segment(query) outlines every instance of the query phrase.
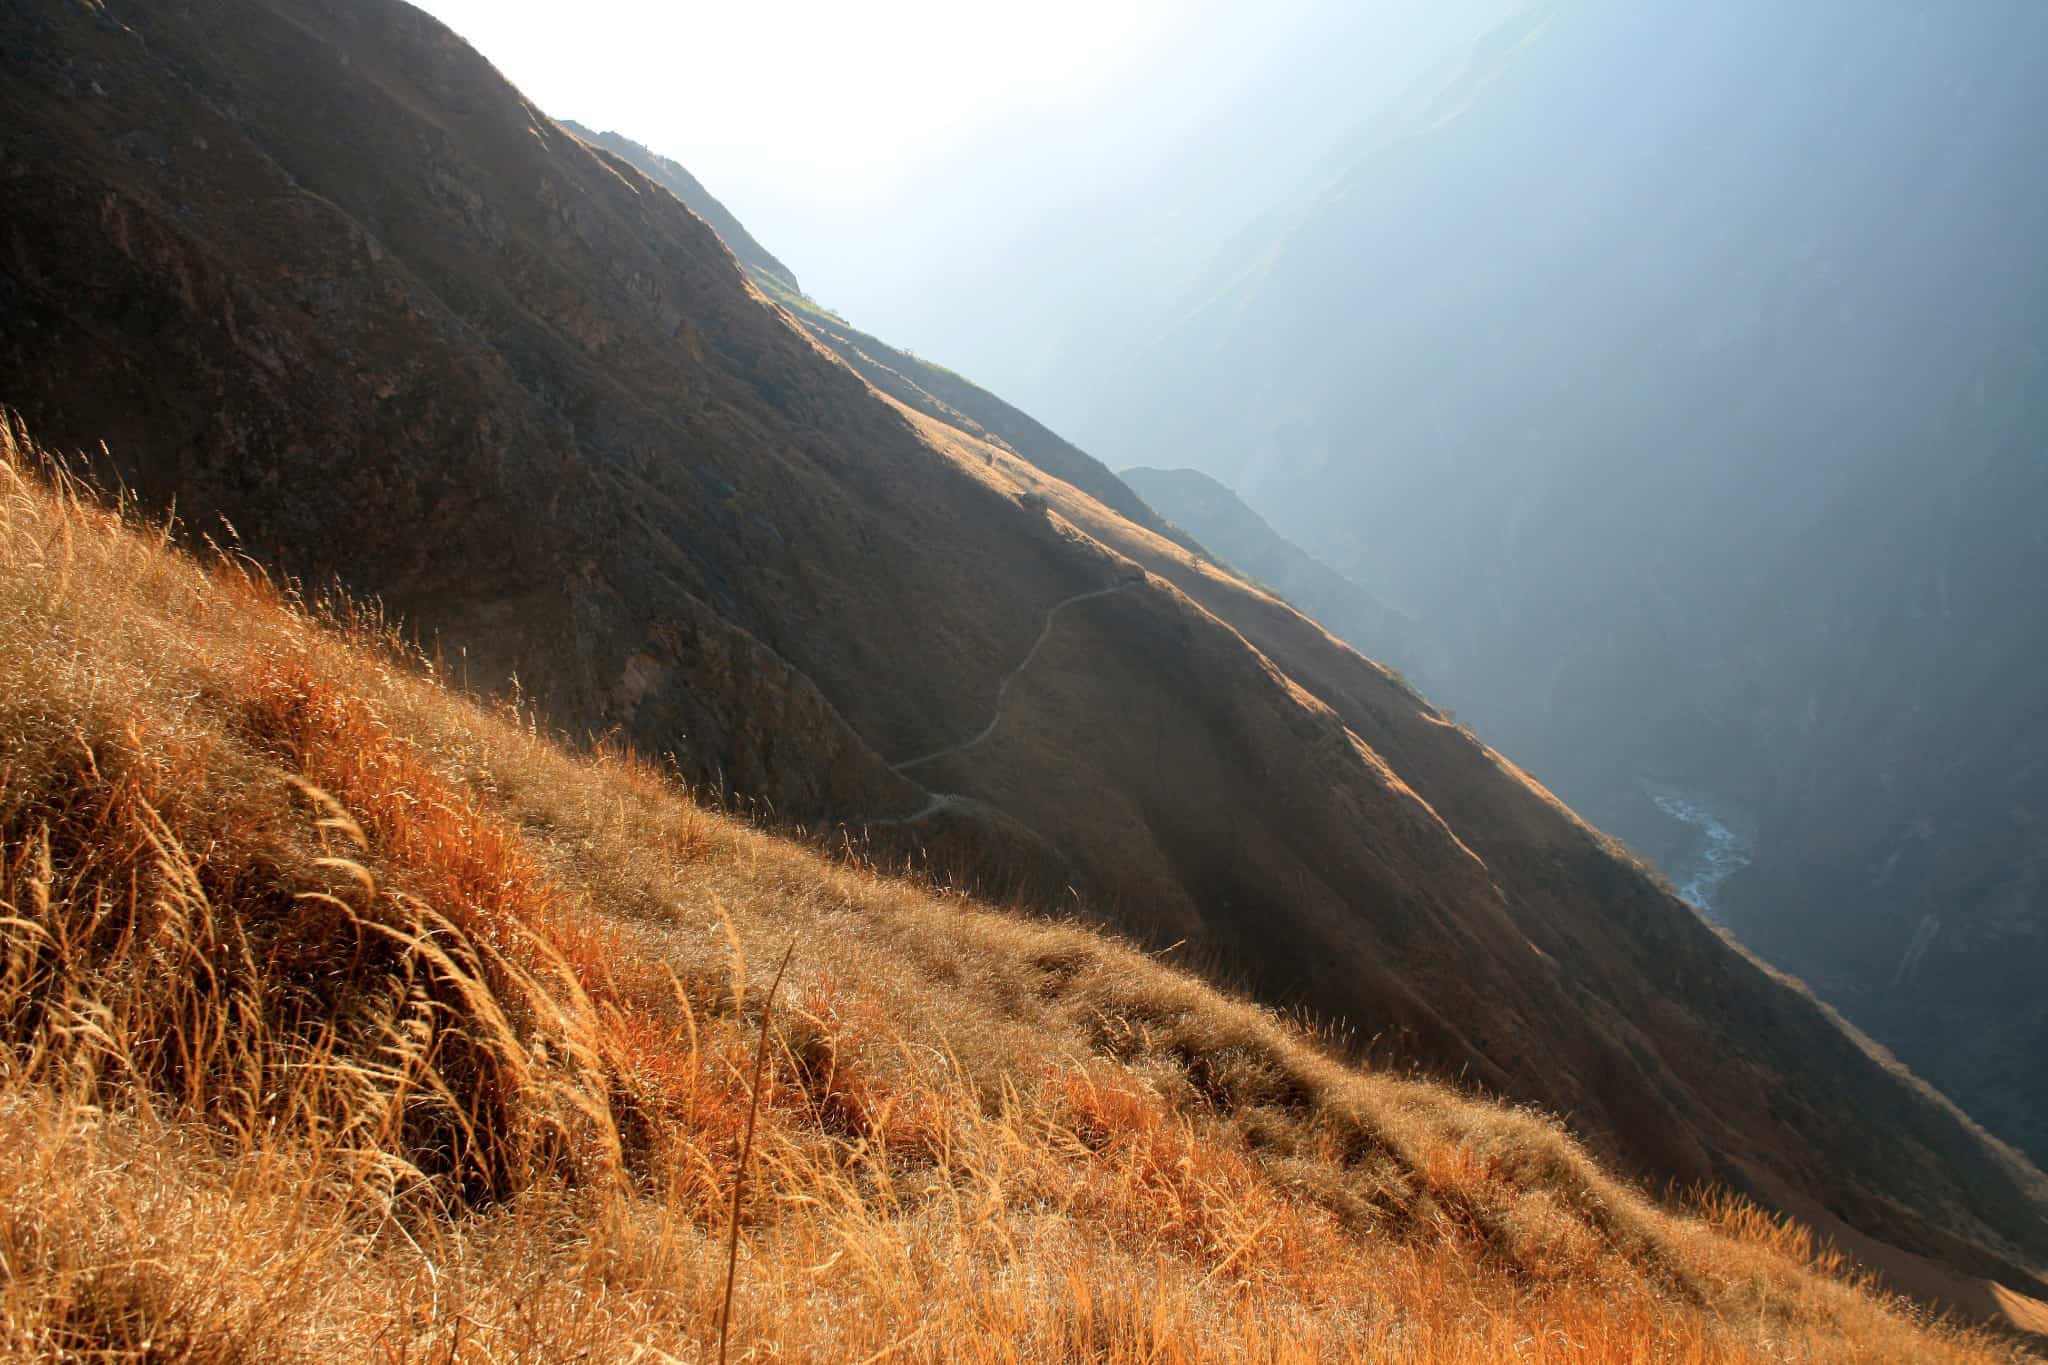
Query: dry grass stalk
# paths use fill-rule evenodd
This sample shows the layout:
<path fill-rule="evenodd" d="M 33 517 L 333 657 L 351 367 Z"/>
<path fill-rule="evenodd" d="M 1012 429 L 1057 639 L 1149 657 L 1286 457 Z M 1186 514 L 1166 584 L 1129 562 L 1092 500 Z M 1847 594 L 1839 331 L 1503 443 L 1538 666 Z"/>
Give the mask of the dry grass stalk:
<path fill-rule="evenodd" d="M 759 1110 L 760 1090 L 764 1074 L 775 998 L 796 946 L 793 939 L 786 949 L 764 1000 L 760 1034 L 749 1084 L 749 1100 L 745 1135 L 734 1171 L 731 1213 L 727 1233 L 727 1261 L 718 1332 L 718 1356 L 720 1365 L 726 1365 L 732 1300 L 736 1273 L 739 1227 L 746 1178 L 751 1158 Z"/>
<path fill-rule="evenodd" d="M 196 564 L 127 514 L 95 504 L 10 431 L 0 445 L 0 1360 L 438 1362 L 707 1359 L 1176 1362 L 1469 1361 L 2004 1360 L 2016 1351 L 1882 1298 L 1802 1229 L 1724 1197 L 1662 1205 L 1604 1174 L 1554 1121 L 1338 1064 L 1299 1028 L 1080 928 L 1028 922 L 770 837 L 690 800 L 653 764 L 627 753 L 569 754 L 519 719 L 455 696 L 369 612 L 314 614 L 240 560 Z M 806 960 L 785 954 L 755 1031 L 746 1011 L 745 962 L 797 937 Z M 738 1219 L 752 1221 L 749 1281 L 736 1286 Z"/>

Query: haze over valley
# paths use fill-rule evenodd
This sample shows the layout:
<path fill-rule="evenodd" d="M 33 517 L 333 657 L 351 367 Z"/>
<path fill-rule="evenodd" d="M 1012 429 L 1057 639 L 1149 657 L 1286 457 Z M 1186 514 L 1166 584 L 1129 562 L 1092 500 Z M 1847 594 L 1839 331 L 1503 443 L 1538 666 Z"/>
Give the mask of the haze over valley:
<path fill-rule="evenodd" d="M 2023 1360 L 2048 1340 L 2048 13 L 2034 4 L 1450 3 L 687 8 L 596 0 L 574 12 L 470 0 L 17 0 L 0 11 L 0 1255 L 0 1351 L 31 1359 L 1573 1360 Z"/>

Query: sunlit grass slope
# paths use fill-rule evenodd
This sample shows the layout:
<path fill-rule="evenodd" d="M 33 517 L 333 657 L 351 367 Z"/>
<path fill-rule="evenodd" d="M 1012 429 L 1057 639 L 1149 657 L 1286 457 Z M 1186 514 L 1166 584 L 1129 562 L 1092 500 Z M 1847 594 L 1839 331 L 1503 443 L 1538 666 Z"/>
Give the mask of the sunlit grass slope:
<path fill-rule="evenodd" d="M 1800 1230 L 1727 1200 L 1664 1210 L 1602 1175 L 1554 1122 L 1329 1061 L 1299 1030 L 1090 932 L 1021 919 L 763 834 L 694 803 L 644 760 L 570 753 L 507 712 L 458 698 L 361 611 L 312 614 L 225 555 L 203 566 L 50 475 L 12 432 L 0 467 L 0 1353 L 19 1359 L 194 1361 L 695 1361 L 715 1352 L 727 1212 L 769 971 L 788 943 L 796 949 L 773 1016 L 738 1267 L 734 1359 L 927 1361 L 2001 1359 L 2004 1347 L 1922 1321 L 1862 1287 Z"/>

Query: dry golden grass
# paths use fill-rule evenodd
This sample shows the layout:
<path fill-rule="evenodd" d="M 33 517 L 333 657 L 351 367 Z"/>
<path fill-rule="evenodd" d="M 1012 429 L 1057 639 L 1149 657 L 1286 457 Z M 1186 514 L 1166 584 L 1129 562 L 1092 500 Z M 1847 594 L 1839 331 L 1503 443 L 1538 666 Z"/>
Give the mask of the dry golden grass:
<path fill-rule="evenodd" d="M 360 611 L 312 615 L 226 555 L 201 568 L 148 528 L 81 497 L 10 432 L 0 466 L 0 1346 L 7 1358 L 109 1361 L 698 1361 L 714 1354 L 734 1165 L 745 1133 L 765 986 L 748 969 L 798 944 L 769 1032 L 734 1301 L 733 1358 L 833 1361 L 1998 1360 L 2013 1350 L 1880 1298 L 1798 1227 L 1726 1198 L 1663 1209 L 1602 1174 L 1553 1121 L 1337 1064 L 1292 1026 L 1093 933 L 1015 918 L 770 836 L 692 802 L 643 759 L 567 753 L 515 713 L 457 698 Z"/>

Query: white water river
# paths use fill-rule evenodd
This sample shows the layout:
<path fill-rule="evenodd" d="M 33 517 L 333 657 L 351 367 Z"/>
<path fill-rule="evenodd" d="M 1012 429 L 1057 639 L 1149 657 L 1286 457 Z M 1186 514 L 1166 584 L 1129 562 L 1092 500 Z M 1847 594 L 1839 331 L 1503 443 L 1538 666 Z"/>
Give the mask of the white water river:
<path fill-rule="evenodd" d="M 1753 856 L 1752 840 L 1709 806 L 1706 797 L 1672 788 L 1648 787 L 1650 798 L 1661 811 L 1695 830 L 1698 838 L 1686 857 L 1674 860 L 1670 872 L 1682 896 L 1699 910 L 1710 915 L 1714 912 L 1714 899 L 1721 886 L 1736 873 L 1749 866 Z"/>

